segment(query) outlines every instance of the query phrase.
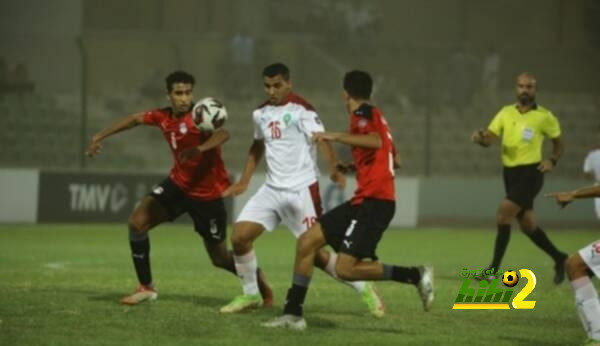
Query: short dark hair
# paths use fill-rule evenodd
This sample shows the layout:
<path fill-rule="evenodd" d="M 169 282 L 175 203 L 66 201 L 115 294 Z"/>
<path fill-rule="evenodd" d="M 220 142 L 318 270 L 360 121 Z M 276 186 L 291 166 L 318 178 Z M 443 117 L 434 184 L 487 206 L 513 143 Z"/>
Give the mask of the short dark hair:
<path fill-rule="evenodd" d="M 173 90 L 173 86 L 175 83 L 179 83 L 190 84 L 193 86 L 195 85 L 195 81 L 194 77 L 190 74 L 184 71 L 179 70 L 171 73 L 167 76 L 165 80 L 166 84 L 166 88 L 169 93 Z"/>
<path fill-rule="evenodd" d="M 274 63 L 265 67 L 262 74 L 264 77 L 268 77 L 270 78 L 274 77 L 278 75 L 281 75 L 283 79 L 287 81 L 288 80 L 290 79 L 290 71 L 288 67 L 282 63 Z"/>
<path fill-rule="evenodd" d="M 373 81 L 370 75 L 366 71 L 353 70 L 345 74 L 343 81 L 343 87 L 346 92 L 353 98 L 360 99 L 370 99 L 372 91 L 373 85 Z"/>

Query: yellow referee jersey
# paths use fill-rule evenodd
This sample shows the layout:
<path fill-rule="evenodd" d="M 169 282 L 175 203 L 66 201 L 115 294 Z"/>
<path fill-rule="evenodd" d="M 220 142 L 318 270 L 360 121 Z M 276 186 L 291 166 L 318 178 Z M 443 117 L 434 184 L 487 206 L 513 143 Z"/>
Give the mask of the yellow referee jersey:
<path fill-rule="evenodd" d="M 493 119 L 488 127 L 489 131 L 502 138 L 502 161 L 504 166 L 511 167 L 536 163 L 542 161 L 542 146 L 544 136 L 551 138 L 556 138 L 560 136 L 561 132 L 559 123 L 556 117 L 548 110 L 538 105 L 532 109 L 525 113 L 521 114 L 517 108 L 515 103 L 503 107 Z"/>

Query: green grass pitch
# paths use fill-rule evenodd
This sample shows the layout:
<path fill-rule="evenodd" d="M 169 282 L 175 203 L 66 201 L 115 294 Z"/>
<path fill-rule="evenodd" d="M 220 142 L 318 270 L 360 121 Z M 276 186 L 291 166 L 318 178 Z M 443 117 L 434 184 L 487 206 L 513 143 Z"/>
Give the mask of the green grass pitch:
<path fill-rule="evenodd" d="M 553 269 L 551 260 L 518 231 L 513 233 L 502 269 L 531 269 L 537 276 L 537 286 L 528 299 L 537 302 L 534 310 L 451 310 L 462 281 L 458 277 L 463 268 L 481 269 L 490 259 L 495 233 L 491 229 L 429 229 L 387 230 L 377 252 L 384 262 L 410 265 L 425 263 L 435 266 L 436 299 L 431 312 L 423 312 L 414 286 L 383 282 L 377 284 L 386 304 L 386 316 L 381 319 L 371 318 L 354 291 L 319 272 L 314 276 L 305 306 L 308 329 L 303 332 L 263 329 L 259 324 L 280 313 L 286 291 L 291 280 L 295 243 L 290 233 L 283 229 L 260 237 L 256 246 L 259 261 L 275 291 L 275 307 L 236 315 L 222 315 L 217 310 L 241 290 L 238 279 L 229 273 L 212 267 L 206 255 L 200 238 L 187 226 L 162 226 L 151 232 L 151 255 L 154 280 L 160 295 L 157 301 L 133 307 L 119 305 L 118 300 L 137 286 L 130 256 L 125 225 L 2 225 L 0 229 L 0 345 L 303 345 L 577 345 L 585 339 L 573 302 L 571 289 L 567 281 L 558 287 L 552 283 Z M 549 231 L 550 238 L 563 250 L 572 253 L 595 239 L 598 235 L 591 230 Z"/>

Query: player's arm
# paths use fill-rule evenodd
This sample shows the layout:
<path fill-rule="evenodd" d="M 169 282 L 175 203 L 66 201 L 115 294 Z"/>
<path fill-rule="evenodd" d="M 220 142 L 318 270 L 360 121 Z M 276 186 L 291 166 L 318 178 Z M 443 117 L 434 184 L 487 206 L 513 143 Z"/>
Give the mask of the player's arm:
<path fill-rule="evenodd" d="M 564 151 L 564 143 L 560 136 L 551 139 L 552 145 L 552 152 L 551 156 L 547 159 L 543 160 L 538 167 L 538 171 L 539 170 L 544 173 L 552 171 L 556 166 L 561 156 Z"/>
<path fill-rule="evenodd" d="M 570 203 L 576 199 L 592 198 L 596 197 L 600 197 L 600 186 L 592 186 L 578 189 L 573 191 L 567 192 L 560 192 L 556 193 L 546 194 L 545 197 L 550 197 L 554 198 L 557 203 L 563 208 Z"/>
<path fill-rule="evenodd" d="M 600 186 L 589 186 L 591 187 L 586 187 L 578 189 L 572 192 L 574 198 L 576 199 L 593 198 L 600 197 Z"/>
<path fill-rule="evenodd" d="M 333 147 L 330 142 L 326 141 L 321 141 L 317 143 L 317 145 L 321 153 L 324 157 L 329 167 L 330 178 L 340 189 L 344 189 L 345 185 L 345 177 L 343 173 L 338 169 L 338 162 L 336 153 Z"/>
<path fill-rule="evenodd" d="M 337 142 L 355 147 L 365 148 L 370 149 L 379 149 L 382 145 L 382 141 L 380 136 L 378 132 L 371 132 L 367 134 L 353 134 L 341 132 L 322 132 L 313 134 L 313 139 L 315 142 L 328 141 L 332 141 Z"/>
<path fill-rule="evenodd" d="M 201 152 L 207 151 L 215 148 L 223 144 L 228 141 L 230 137 L 230 133 L 224 128 L 220 128 L 212 132 L 211 136 L 203 143 L 196 148 Z"/>
<path fill-rule="evenodd" d="M 136 113 L 127 116 L 119 120 L 114 123 L 109 127 L 104 129 L 93 135 L 90 143 L 86 151 L 86 155 L 90 157 L 100 152 L 102 148 L 101 144 L 102 140 L 112 135 L 120 132 L 126 130 L 130 129 L 139 125 L 143 123 L 144 113 Z"/>
<path fill-rule="evenodd" d="M 495 142 L 497 135 L 487 129 L 479 129 L 475 131 L 474 131 L 471 137 L 471 141 L 484 147 L 488 147 L 489 146 Z"/>
<path fill-rule="evenodd" d="M 236 196 L 244 192 L 247 188 L 250 182 L 252 176 L 258 164 L 262 158 L 264 154 L 265 148 L 264 139 L 255 139 L 252 144 L 250 148 L 249 152 L 242 175 L 239 181 L 228 188 L 223 192 L 223 198 L 231 195 Z"/>
<path fill-rule="evenodd" d="M 225 143 L 230 138 L 230 134 L 225 128 L 220 128 L 212 132 L 211 136 L 203 143 L 197 146 L 193 147 L 187 148 L 181 151 L 179 155 L 179 159 L 182 163 L 190 158 L 199 154 L 203 152 L 208 151 L 217 147 Z"/>
<path fill-rule="evenodd" d="M 398 151 L 397 150 L 395 145 L 393 141 L 392 143 L 392 147 L 393 163 L 393 167 L 394 169 L 398 169 L 402 167 L 401 159 Z"/>

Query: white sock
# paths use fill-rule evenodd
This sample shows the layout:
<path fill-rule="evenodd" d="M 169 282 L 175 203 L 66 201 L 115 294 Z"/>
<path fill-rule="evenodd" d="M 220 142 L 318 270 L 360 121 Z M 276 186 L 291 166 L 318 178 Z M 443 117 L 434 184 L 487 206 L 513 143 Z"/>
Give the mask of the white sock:
<path fill-rule="evenodd" d="M 237 273 L 240 278 L 243 287 L 243 291 L 245 295 L 254 295 L 259 293 L 257 277 L 257 261 L 256 256 L 254 250 L 249 251 L 251 252 L 241 256 L 233 256 Z"/>
<path fill-rule="evenodd" d="M 589 337 L 596 340 L 600 340 L 600 303 L 598 300 L 598 294 L 589 277 L 585 276 L 571 281 L 571 284 L 575 292 L 575 297 L 578 313 L 584 328 Z"/>
<path fill-rule="evenodd" d="M 363 292 L 365 288 L 366 284 L 364 281 L 353 281 L 353 282 L 341 280 L 337 275 L 335 269 L 336 264 L 337 260 L 337 253 L 331 252 L 329 255 L 329 259 L 324 271 L 338 281 L 350 286 L 359 292 Z"/>

